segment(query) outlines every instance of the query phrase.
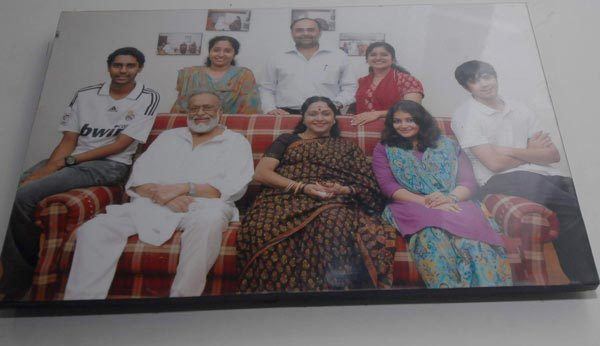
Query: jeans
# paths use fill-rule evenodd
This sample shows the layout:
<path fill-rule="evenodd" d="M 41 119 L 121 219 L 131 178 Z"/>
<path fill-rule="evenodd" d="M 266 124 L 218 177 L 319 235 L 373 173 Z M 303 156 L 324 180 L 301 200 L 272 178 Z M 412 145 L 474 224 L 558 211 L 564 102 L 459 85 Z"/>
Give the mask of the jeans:
<path fill-rule="evenodd" d="M 43 178 L 28 183 L 18 188 L 15 199 L 1 255 L 4 274 L 0 281 L 0 291 L 10 297 L 12 293 L 23 290 L 29 286 L 38 257 L 39 247 L 39 240 L 41 231 L 35 224 L 33 219 L 37 204 L 46 197 L 73 189 L 102 185 L 116 185 L 124 182 L 129 172 L 129 165 L 106 159 L 97 160 L 84 162 L 70 167 L 65 167 Z M 43 160 L 23 173 L 21 181 L 46 164 L 47 160 Z"/>

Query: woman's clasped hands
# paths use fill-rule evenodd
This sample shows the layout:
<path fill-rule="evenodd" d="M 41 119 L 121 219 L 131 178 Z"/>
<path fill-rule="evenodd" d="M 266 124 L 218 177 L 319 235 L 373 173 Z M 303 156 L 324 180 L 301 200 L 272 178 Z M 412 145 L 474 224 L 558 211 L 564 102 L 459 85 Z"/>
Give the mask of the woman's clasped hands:
<path fill-rule="evenodd" d="M 430 194 L 426 195 L 424 199 L 424 203 L 426 207 L 435 209 L 439 209 L 452 212 L 457 212 L 461 211 L 461 209 L 456 202 L 458 202 L 450 196 L 438 191 L 437 191 Z"/>
<path fill-rule="evenodd" d="M 352 193 L 352 189 L 348 186 L 344 186 L 336 182 L 322 181 L 321 182 L 311 183 L 308 184 L 304 187 L 303 192 L 308 195 L 320 199 L 330 199 L 335 197 L 344 195 L 348 195 Z"/>

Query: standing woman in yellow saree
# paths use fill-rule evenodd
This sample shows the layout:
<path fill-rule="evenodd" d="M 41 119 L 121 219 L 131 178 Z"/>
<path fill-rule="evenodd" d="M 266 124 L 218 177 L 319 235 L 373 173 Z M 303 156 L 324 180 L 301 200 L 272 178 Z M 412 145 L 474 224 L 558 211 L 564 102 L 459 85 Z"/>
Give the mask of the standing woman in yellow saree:
<path fill-rule="evenodd" d="M 235 57 L 239 52 L 240 44 L 235 38 L 227 36 L 216 36 L 209 41 L 209 52 L 205 66 L 186 67 L 179 71 L 177 83 L 178 97 L 171 109 L 171 113 L 186 113 L 188 96 L 200 90 L 214 93 L 220 97 L 224 114 L 256 114 L 261 113 L 260 99 L 254 75 L 250 69 L 236 66 Z"/>
<path fill-rule="evenodd" d="M 340 137 L 340 131 L 336 123 L 337 108 L 329 98 L 315 96 L 306 100 L 302 106 L 302 118 L 292 134 L 283 134 L 275 140 L 257 166 L 254 178 L 265 186 L 242 221 L 242 227 L 237 237 L 238 265 L 240 272 L 240 288 L 241 292 L 314 291 L 391 286 L 395 233 L 391 226 L 383 226 L 378 215 L 383 209 L 383 200 L 366 157 L 357 145 Z"/>

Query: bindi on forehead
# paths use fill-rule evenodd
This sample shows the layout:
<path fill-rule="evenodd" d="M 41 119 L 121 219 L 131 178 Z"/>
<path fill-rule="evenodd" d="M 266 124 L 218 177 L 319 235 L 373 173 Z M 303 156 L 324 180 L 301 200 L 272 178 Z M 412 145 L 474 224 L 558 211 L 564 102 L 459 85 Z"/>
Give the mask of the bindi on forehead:
<path fill-rule="evenodd" d="M 311 107 L 308 111 L 309 113 L 314 114 L 324 114 L 326 115 L 332 113 L 331 109 L 329 107 L 325 106 L 314 106 L 316 107 Z"/>

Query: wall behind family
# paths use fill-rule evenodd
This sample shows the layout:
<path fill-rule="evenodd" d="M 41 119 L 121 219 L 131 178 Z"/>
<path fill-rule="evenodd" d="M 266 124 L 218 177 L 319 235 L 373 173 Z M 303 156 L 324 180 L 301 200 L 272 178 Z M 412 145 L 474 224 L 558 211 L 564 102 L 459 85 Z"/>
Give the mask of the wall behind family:
<path fill-rule="evenodd" d="M 143 51 L 147 58 L 146 67 L 138 79 L 161 94 L 160 112 L 168 112 L 176 97 L 175 84 L 178 70 L 187 66 L 202 65 L 207 55 L 208 40 L 216 35 L 225 34 L 235 37 L 241 42 L 241 51 L 237 58 L 238 64 L 250 68 L 260 82 L 265 59 L 271 55 L 293 47 L 289 29 L 292 11 L 288 8 L 252 10 L 249 32 L 224 32 L 206 31 L 207 10 L 92 12 L 67 12 L 62 14 L 53 46 L 50 62 L 25 162 L 28 166 L 48 156 L 61 137 L 59 132 L 55 131 L 66 106 L 76 90 L 85 86 L 95 84 L 108 78 L 105 61 L 108 54 L 115 48 L 132 45 Z M 336 30 L 322 32 L 321 45 L 339 47 L 339 33 L 384 33 L 386 41 L 396 47 L 398 62 L 423 82 L 426 94 L 424 104 L 435 116 L 447 116 L 469 96 L 456 82 L 453 76 L 455 67 L 466 60 L 479 59 L 491 62 L 498 70 L 501 94 L 524 102 L 537 112 L 557 143 L 561 144 L 526 7 L 521 4 L 504 4 L 499 5 L 344 7 L 336 8 Z M 159 34 L 173 32 L 204 33 L 200 56 L 160 56 L 155 53 Z M 353 70 L 357 78 L 368 73 L 364 57 L 350 57 Z M 569 174 L 565 159 L 561 161 L 560 167 L 564 174 Z"/>

